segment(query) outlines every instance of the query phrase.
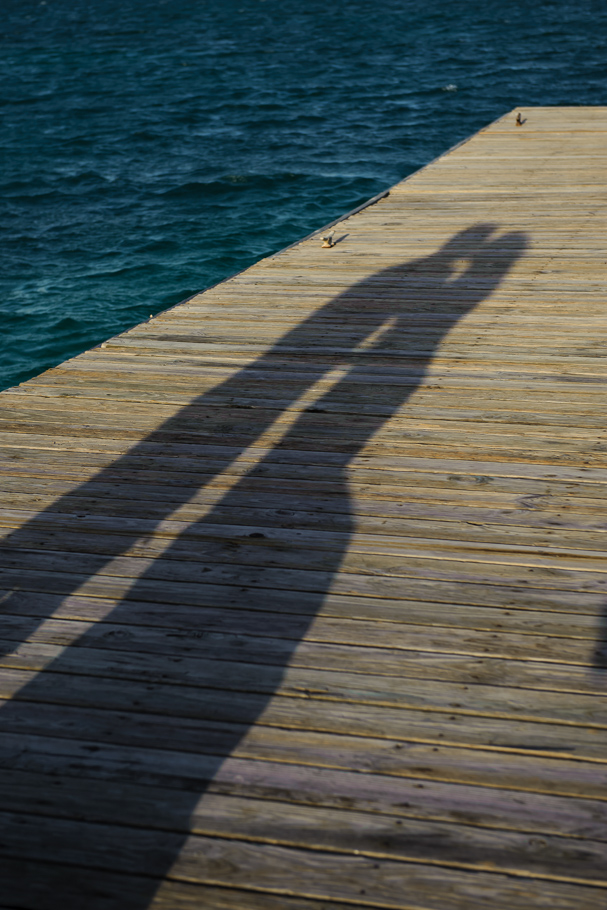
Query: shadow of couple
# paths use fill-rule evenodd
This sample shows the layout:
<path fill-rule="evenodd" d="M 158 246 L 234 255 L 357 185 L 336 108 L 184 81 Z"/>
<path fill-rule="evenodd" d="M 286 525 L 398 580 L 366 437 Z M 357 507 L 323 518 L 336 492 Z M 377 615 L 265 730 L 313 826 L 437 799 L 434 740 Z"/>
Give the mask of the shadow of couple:
<path fill-rule="evenodd" d="M 432 255 L 387 268 L 351 286 L 288 332 L 262 356 L 173 415 L 137 445 L 11 534 L 3 544 L 2 613 L 11 640 L 4 640 L 15 680 L 13 697 L 0 712 L 6 787 L 12 786 L 31 822 L 2 836 L 6 849 L 29 856 L 36 866 L 35 882 L 8 874 L 4 900 L 17 906 L 143 909 L 174 862 L 190 828 L 190 816 L 206 787 L 270 703 L 297 646 L 319 611 L 344 558 L 355 523 L 348 486 L 348 465 L 421 385 L 434 354 L 450 328 L 492 294 L 526 250 L 527 238 L 522 232 L 501 233 L 494 224 L 478 224 L 458 233 Z M 19 644 L 37 636 L 52 646 L 19 650 Z M 253 446 L 250 463 L 237 461 Z"/>

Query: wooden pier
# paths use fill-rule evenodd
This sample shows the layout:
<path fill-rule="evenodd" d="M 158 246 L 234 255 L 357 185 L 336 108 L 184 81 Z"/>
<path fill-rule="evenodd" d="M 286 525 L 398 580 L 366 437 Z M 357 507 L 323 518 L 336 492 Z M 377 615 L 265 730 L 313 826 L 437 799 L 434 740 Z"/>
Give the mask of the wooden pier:
<path fill-rule="evenodd" d="M 359 910 L 366 907 L 406 910 L 604 910 L 607 906 L 607 342 L 607 108 L 537 108 L 514 110 L 337 225 L 331 249 L 315 235 L 204 293 L 1 395 L 1 509 L 0 910 Z"/>

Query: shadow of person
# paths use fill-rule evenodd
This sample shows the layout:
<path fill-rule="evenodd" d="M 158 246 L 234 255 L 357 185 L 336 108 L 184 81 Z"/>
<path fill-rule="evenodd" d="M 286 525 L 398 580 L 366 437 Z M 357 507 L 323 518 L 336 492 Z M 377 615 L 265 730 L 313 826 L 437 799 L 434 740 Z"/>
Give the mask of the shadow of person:
<path fill-rule="evenodd" d="M 28 771 L 23 809 L 37 819 L 24 850 L 30 858 L 53 864 L 53 906 L 71 907 L 74 867 L 88 868 L 79 906 L 145 909 L 178 854 L 200 796 L 277 692 L 295 648 L 317 615 L 341 565 L 355 526 L 348 486 L 348 465 L 418 388 L 443 337 L 463 317 L 491 295 L 527 247 L 524 233 L 499 234 L 496 225 L 480 224 L 458 233 L 433 255 L 385 269 L 352 286 L 287 333 L 262 357 L 178 412 L 126 454 L 12 534 L 3 547 L 2 612 L 12 636 L 5 649 L 18 657 L 18 639 L 29 640 L 51 614 L 103 621 L 65 625 L 71 644 L 21 687 L 0 712 L 0 728 L 10 745 L 1 760 L 15 772 Z M 136 536 L 121 530 L 133 515 L 147 521 L 143 553 L 155 552 L 155 558 L 132 557 Z M 161 546 L 153 533 L 181 507 L 185 527 Z M 229 473 L 238 455 L 261 441 L 263 452 L 239 478 Z M 170 813 L 143 811 L 141 790 L 163 792 L 157 806 L 172 804 Z M 234 408 L 265 381 L 273 394 L 253 408 Z M 19 905 L 34 885 L 14 880 L 5 901 Z M 94 534 L 77 531 L 81 514 L 103 520 Z M 126 873 L 121 895 L 112 902 L 111 870 Z M 131 577 L 121 598 L 104 596 L 124 576 Z M 39 796 L 51 774 L 60 799 Z M 196 771 L 180 772 L 183 754 L 197 759 Z M 187 445 L 199 447 L 184 472 L 182 459 Z M 289 419 L 276 431 L 277 403 Z M 26 743 L 27 760 L 14 744 Z M 120 801 L 109 799 L 118 785 Z M 111 831 L 111 850 L 103 839 Z"/>

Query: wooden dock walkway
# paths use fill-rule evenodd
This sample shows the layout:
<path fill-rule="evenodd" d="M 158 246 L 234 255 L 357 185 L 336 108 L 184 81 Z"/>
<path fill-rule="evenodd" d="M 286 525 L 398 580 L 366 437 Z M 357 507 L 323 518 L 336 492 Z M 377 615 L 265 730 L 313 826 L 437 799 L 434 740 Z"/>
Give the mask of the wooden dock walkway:
<path fill-rule="evenodd" d="M 1 396 L 2 655 L 0 729 L 0 910 L 359 910 L 364 907 L 409 910 L 604 910 L 607 906 L 607 429 L 607 250 L 607 108 L 523 108 L 521 127 L 511 112 L 335 227 L 336 246 L 324 250 L 317 235 Z"/>

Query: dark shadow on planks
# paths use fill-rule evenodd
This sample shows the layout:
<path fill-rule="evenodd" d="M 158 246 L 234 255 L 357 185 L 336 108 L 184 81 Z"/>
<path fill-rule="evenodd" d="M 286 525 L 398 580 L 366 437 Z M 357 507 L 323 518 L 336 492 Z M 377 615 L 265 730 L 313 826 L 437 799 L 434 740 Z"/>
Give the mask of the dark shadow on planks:
<path fill-rule="evenodd" d="M 596 672 L 603 674 L 607 672 L 607 602 L 602 609 L 602 613 L 600 617 L 599 628 L 597 639 L 597 645 L 594 653 L 593 662 L 593 667 Z"/>
<path fill-rule="evenodd" d="M 91 867 L 89 892 L 80 896 L 81 907 L 143 910 L 173 863 L 187 832 L 190 813 L 213 775 L 263 711 L 283 676 L 285 665 L 319 609 L 346 550 L 354 526 L 348 491 L 347 464 L 420 385 L 438 344 L 457 321 L 490 296 L 527 246 L 525 235 L 516 232 L 500 235 L 495 225 L 479 224 L 456 235 L 434 255 L 384 270 L 349 288 L 284 336 L 268 353 L 176 414 L 125 455 L 13 534 L 3 549 L 2 614 L 14 618 L 9 653 L 43 621 L 45 605 L 49 613 L 130 546 L 124 534 L 87 535 L 74 530 L 74 515 L 149 517 L 151 528 L 188 500 L 266 430 L 279 415 L 275 407 L 236 410 L 231 403 L 246 396 L 261 375 L 278 384 L 287 369 L 292 374 L 281 390 L 281 399 L 292 403 L 334 366 L 347 366 L 347 373 L 311 408 L 302 412 L 277 446 L 229 491 L 203 521 L 188 529 L 133 583 L 127 595 L 104 620 L 110 627 L 97 623 L 17 693 L 0 712 L 0 730 L 27 735 L 89 740 L 91 753 L 110 743 L 136 750 L 146 746 L 129 722 L 130 711 L 149 716 L 158 730 L 152 747 L 203 754 L 199 779 L 182 779 L 177 766 L 167 789 L 180 791 L 181 824 L 157 818 L 155 849 L 150 849 L 149 833 L 137 828 L 137 806 L 129 804 L 129 782 L 155 783 L 153 770 L 139 779 L 127 765 L 99 772 L 99 789 L 107 778 L 124 783 L 120 835 L 110 858 L 101 853 L 87 823 L 96 821 L 95 807 L 70 792 L 70 781 L 94 771 L 34 762 L 28 766 L 49 774 L 49 786 L 61 786 L 65 799 L 68 834 L 62 823 L 42 854 L 25 858 Z M 276 565 L 289 566 L 288 547 L 275 548 L 267 537 L 270 527 L 293 527 L 292 511 L 298 498 L 310 512 L 319 508 L 318 499 L 290 491 L 290 482 L 272 479 L 274 465 L 289 459 L 298 466 L 298 481 L 321 482 L 324 469 L 331 477 L 331 504 L 321 527 L 342 532 L 339 546 L 321 548 L 321 570 L 284 572 L 284 582 L 277 582 Z M 166 616 L 167 654 L 138 642 L 138 630 L 147 623 L 158 628 L 159 603 Z M 188 474 L 172 475 L 170 464 L 183 444 L 218 447 L 189 456 Z M 196 640 L 195 656 L 204 657 L 199 676 L 179 678 L 179 659 Z M 110 871 L 134 874 L 127 897 L 113 894 Z M 220 525 L 250 526 L 244 540 L 221 539 Z M 167 498 L 150 501 L 145 485 L 165 482 Z M 187 718 L 181 733 L 163 732 L 163 718 Z M 55 879 L 55 906 L 70 907 L 68 875 L 63 894 Z M 385 382 L 370 388 L 365 379 L 370 368 L 383 371 Z M 44 517 L 66 515 L 51 538 Z M 225 635 L 212 634 L 204 651 L 207 629 L 222 629 L 218 608 L 223 608 Z M 13 884 L 11 895 L 23 891 L 21 906 L 28 906 L 28 884 Z M 364 406 L 372 394 L 382 413 L 365 413 Z M 173 664 L 169 682 L 162 679 L 167 660 Z M 301 548 L 291 547 L 295 564 L 301 563 Z M 90 710 L 90 721 L 83 722 L 81 709 Z M 23 811 L 39 812 L 35 803 Z"/>

